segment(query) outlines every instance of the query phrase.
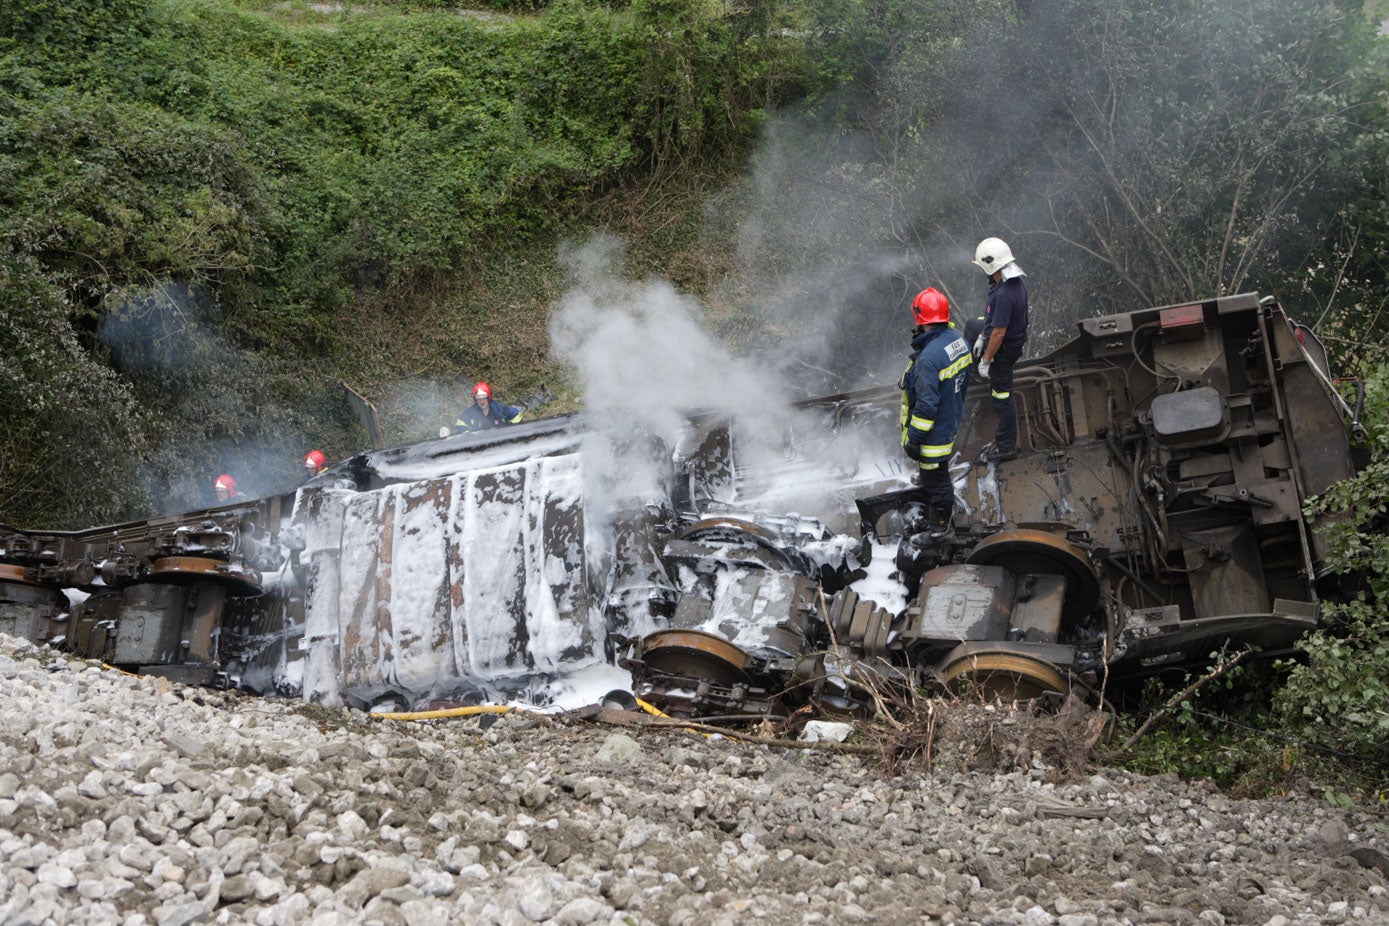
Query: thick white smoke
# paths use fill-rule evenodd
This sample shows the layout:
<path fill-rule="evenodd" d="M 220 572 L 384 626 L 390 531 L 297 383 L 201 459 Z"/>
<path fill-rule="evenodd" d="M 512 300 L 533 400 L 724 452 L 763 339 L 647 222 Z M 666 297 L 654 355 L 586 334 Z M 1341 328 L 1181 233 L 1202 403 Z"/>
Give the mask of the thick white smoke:
<path fill-rule="evenodd" d="M 621 277 L 621 244 L 611 237 L 599 236 L 562 251 L 573 283 L 552 314 L 550 326 L 551 352 L 574 367 L 581 386 L 590 424 L 600 442 L 584 451 L 615 495 L 644 495 L 657 488 L 660 472 L 643 464 L 642 437 L 674 442 L 690 413 L 711 412 L 729 415 L 743 443 L 740 449 L 751 454 L 777 447 L 788 422 L 793 391 L 778 373 L 749 359 L 735 356 L 703 327 L 698 300 L 678 293 L 668 281 L 653 279 L 636 282 Z"/>
<path fill-rule="evenodd" d="M 622 409 L 638 425 L 662 432 L 679 423 L 684 413 L 697 409 L 727 412 L 750 424 L 771 426 L 791 400 L 791 390 L 779 375 L 748 359 L 736 357 L 703 328 L 698 300 L 677 292 L 669 282 L 657 279 L 634 282 L 621 278 L 621 243 L 608 236 L 597 236 L 581 246 L 566 248 L 561 255 L 569 270 L 573 285 L 561 300 L 549 326 L 553 353 L 574 365 L 583 387 L 587 407 L 598 412 Z"/>
<path fill-rule="evenodd" d="M 738 468 L 759 472 L 755 496 L 740 482 L 736 497 L 720 498 L 741 505 L 816 514 L 843 506 L 830 500 L 856 479 L 895 477 L 896 422 L 874 422 L 865 430 L 836 432 L 824 410 L 795 408 L 796 391 L 784 372 L 757 358 L 736 355 L 703 326 L 700 303 L 659 279 L 632 281 L 621 276 L 621 244 L 602 235 L 566 249 L 562 256 L 572 274 L 572 285 L 551 314 L 551 353 L 573 366 L 582 389 L 591 436 L 584 446 L 587 511 L 600 515 L 622 499 L 645 501 L 662 497 L 672 453 L 692 413 L 713 413 L 729 420 Z"/>

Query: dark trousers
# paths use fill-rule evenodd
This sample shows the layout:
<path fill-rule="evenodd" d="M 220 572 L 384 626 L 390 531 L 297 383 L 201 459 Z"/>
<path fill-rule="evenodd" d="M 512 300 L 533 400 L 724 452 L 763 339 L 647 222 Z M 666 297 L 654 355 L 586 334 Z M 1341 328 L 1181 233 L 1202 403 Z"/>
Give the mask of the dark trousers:
<path fill-rule="evenodd" d="M 934 524 L 941 524 L 947 522 L 953 510 L 955 501 L 954 488 L 949 472 L 948 461 L 943 460 L 934 464 L 922 464 L 916 480 L 918 485 L 925 490 L 931 505 L 931 519 Z"/>
<path fill-rule="evenodd" d="M 1017 418 L 1015 402 L 1012 392 L 1014 367 L 1022 352 L 1022 347 L 1001 347 L 990 366 L 989 377 L 991 399 L 997 420 L 994 444 L 997 449 L 1006 451 L 1016 449 L 1017 443 Z"/>

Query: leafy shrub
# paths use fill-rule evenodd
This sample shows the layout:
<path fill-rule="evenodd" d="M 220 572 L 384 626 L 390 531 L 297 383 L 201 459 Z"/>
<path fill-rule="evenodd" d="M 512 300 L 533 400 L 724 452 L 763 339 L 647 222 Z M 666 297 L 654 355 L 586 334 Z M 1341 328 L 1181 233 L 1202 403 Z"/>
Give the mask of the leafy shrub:
<path fill-rule="evenodd" d="M 256 185 L 231 136 L 213 126 L 190 121 L 151 105 L 61 89 L 18 103 L 16 112 L 0 124 L 0 149 L 8 182 L 0 185 L 0 235 L 64 285 L 68 296 L 89 315 L 100 315 L 102 298 L 113 288 L 160 278 L 174 277 L 221 285 L 249 272 L 257 258 L 265 257 L 257 213 L 262 210 Z"/>
<path fill-rule="evenodd" d="M 8 451 L 0 465 L 0 517 L 33 525 L 80 524 L 198 504 L 211 477 L 238 461 L 267 476 L 249 491 L 278 491 L 278 461 L 296 462 L 306 441 L 333 453 L 361 440 L 344 411 L 333 372 L 350 370 L 359 384 L 396 370 L 432 374 L 442 365 L 485 366 L 514 384 L 541 382 L 546 363 L 543 282 L 526 279 L 523 293 L 499 294 L 478 269 L 545 252 L 585 214 L 590 197 L 693 154 L 716 161 L 745 145 L 789 60 L 776 49 L 797 44 L 773 30 L 768 0 L 747 4 L 496 0 L 480 11 L 429 0 L 322 8 L 308 3 L 236 0 L 170 5 L 149 0 L 15 0 L 0 6 L 0 253 L 6 254 L 5 332 L 0 359 L 18 398 L 4 403 Z M 375 342 L 378 329 L 408 335 L 425 327 L 431 334 L 400 351 Z M 61 457 L 85 463 L 80 481 L 44 475 Z M 49 417 L 51 397 L 70 416 L 100 422 L 89 441 L 67 417 Z M 524 260 L 495 278 L 530 278 L 538 271 Z"/>
<path fill-rule="evenodd" d="M 1323 532 L 1329 548 L 1328 563 L 1333 570 L 1354 579 L 1355 594 L 1349 601 L 1324 603 L 1324 626 L 1303 640 L 1307 663 L 1291 666 L 1288 681 L 1277 697 L 1277 707 L 1288 724 L 1303 735 L 1344 751 L 1375 754 L 1389 761 L 1389 531 L 1385 531 L 1389 496 L 1389 366 L 1380 366 L 1366 382 L 1366 420 L 1373 460 L 1352 479 L 1339 483 L 1308 505 L 1308 517 L 1343 511 L 1344 516 L 1331 522 Z"/>
<path fill-rule="evenodd" d="M 137 402 L 131 388 L 82 346 L 60 288 L 48 281 L 30 258 L 0 252 L 0 393 L 0 508 L 6 521 L 75 527 L 102 521 L 115 521 L 142 508 L 143 499 L 129 488 L 138 484 L 135 464 L 147 444 Z"/>

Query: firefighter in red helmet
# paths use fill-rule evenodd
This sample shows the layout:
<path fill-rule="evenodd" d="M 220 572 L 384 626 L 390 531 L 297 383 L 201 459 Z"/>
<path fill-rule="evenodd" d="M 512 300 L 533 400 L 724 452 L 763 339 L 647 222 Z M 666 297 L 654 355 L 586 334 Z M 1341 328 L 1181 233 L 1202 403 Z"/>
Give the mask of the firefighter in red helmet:
<path fill-rule="evenodd" d="M 320 450 L 315 449 L 310 451 L 305 455 L 304 462 L 304 477 L 305 481 L 312 478 L 325 470 L 327 466 L 326 455 Z"/>
<path fill-rule="evenodd" d="M 228 474 L 220 474 L 214 482 L 214 494 L 218 504 L 229 502 L 239 497 L 235 479 Z"/>
<path fill-rule="evenodd" d="M 456 423 L 456 431 L 461 432 L 468 432 L 498 427 L 503 425 L 518 423 L 521 419 L 524 410 L 493 401 L 491 386 L 485 382 L 478 382 L 473 390 L 473 403 L 460 416 Z"/>
<path fill-rule="evenodd" d="M 925 489 L 931 503 L 930 534 L 941 539 L 950 532 L 955 498 L 949 463 L 963 411 L 963 400 L 973 359 L 969 344 L 951 327 L 949 305 L 945 296 L 932 287 L 918 293 L 912 304 L 914 326 L 910 361 L 902 377 L 901 435 L 904 451 L 917 465 L 916 482 Z"/>

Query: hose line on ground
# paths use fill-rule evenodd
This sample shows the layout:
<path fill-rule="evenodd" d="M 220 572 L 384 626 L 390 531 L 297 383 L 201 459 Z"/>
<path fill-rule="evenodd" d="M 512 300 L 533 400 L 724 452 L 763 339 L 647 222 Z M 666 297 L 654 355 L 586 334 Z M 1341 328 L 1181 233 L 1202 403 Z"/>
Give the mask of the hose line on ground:
<path fill-rule="evenodd" d="M 393 712 L 371 713 L 367 715 L 374 719 L 410 721 L 472 716 L 484 714 L 504 714 L 514 710 L 537 714 L 542 713 L 508 705 L 475 705 L 462 707 L 416 712 Z"/>

